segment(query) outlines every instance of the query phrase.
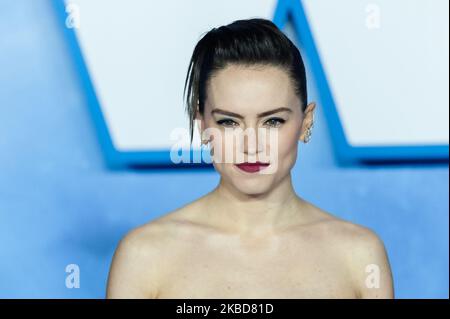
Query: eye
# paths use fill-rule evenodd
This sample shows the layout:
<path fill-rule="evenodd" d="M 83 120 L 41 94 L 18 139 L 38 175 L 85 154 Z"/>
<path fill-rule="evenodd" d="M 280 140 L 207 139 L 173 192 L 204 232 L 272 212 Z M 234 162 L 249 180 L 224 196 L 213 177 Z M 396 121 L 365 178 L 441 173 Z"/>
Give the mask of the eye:
<path fill-rule="evenodd" d="M 215 122 L 219 125 L 221 125 L 227 127 L 233 127 L 238 125 L 238 123 L 233 120 L 229 119 L 222 119 Z"/>
<path fill-rule="evenodd" d="M 271 127 L 278 127 L 285 123 L 285 120 L 281 118 L 271 118 L 264 122 L 266 123 L 263 124 L 267 125 Z"/>

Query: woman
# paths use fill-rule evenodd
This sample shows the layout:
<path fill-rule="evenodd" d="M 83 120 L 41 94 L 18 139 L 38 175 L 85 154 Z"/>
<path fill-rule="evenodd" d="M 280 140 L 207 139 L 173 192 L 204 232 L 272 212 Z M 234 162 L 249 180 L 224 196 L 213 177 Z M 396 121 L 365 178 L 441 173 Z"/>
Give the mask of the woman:
<path fill-rule="evenodd" d="M 107 291 L 107 298 L 393 298 L 392 277 L 384 246 L 376 234 L 368 229 L 337 218 L 299 197 L 294 191 L 290 172 L 296 161 L 298 141 L 308 142 L 313 124 L 314 103 L 307 104 L 305 69 L 299 50 L 272 22 L 264 19 L 237 20 L 227 26 L 211 29 L 197 44 L 192 56 L 185 85 L 192 140 L 194 121 L 199 124 L 204 143 L 210 143 L 213 163 L 221 178 L 217 187 L 209 193 L 189 204 L 129 232 L 121 241 L 115 253 L 109 275 Z M 263 135 L 242 134 L 243 130 L 261 131 Z M 223 160 L 232 152 L 231 161 Z M 238 132 L 238 142 L 231 137 Z"/>

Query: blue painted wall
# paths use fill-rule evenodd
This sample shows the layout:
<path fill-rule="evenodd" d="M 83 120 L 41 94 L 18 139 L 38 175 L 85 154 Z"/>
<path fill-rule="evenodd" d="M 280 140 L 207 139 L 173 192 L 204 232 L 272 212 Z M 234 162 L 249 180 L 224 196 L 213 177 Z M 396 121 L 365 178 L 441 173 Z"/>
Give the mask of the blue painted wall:
<path fill-rule="evenodd" d="M 0 298 L 79 298 L 104 297 L 108 268 L 117 242 L 128 230 L 197 198 L 212 189 L 220 179 L 213 170 L 184 169 L 141 171 L 111 171 L 106 168 L 88 111 L 83 90 L 50 0 L 0 0 Z M 293 171 L 294 186 L 301 196 L 324 209 L 346 219 L 373 228 L 386 243 L 394 275 L 396 296 L 400 298 L 448 298 L 449 268 L 449 235 L 448 164 L 356 167 L 340 167 L 334 156 L 327 124 L 319 104 L 314 130 L 310 144 L 300 146 L 298 162 Z M 81 272 L 80 289 L 68 289 L 65 285 L 65 266 L 72 263 L 79 264 Z M 318 95 L 312 82 L 310 88 L 312 100 Z"/>

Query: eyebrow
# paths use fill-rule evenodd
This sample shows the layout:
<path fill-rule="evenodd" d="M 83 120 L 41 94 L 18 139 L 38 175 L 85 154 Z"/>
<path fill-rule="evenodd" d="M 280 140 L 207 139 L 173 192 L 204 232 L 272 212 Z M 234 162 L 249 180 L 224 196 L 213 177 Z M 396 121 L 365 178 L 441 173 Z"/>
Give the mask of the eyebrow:
<path fill-rule="evenodd" d="M 259 118 L 264 117 L 272 114 L 285 111 L 293 113 L 291 112 L 293 111 L 289 108 L 285 107 L 281 107 L 279 108 L 278 108 L 261 113 L 256 116 Z M 211 111 L 211 114 L 218 113 L 242 119 L 244 118 L 242 115 L 232 112 L 217 108 L 216 108 Z"/>

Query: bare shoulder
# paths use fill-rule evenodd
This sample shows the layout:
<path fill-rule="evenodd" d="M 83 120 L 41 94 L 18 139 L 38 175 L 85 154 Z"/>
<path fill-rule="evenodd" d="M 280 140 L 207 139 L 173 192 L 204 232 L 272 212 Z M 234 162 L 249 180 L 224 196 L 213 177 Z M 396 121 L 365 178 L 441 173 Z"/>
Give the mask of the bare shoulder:
<path fill-rule="evenodd" d="M 316 211 L 317 221 L 313 226 L 315 233 L 322 238 L 324 243 L 328 243 L 333 250 L 338 252 L 348 266 L 352 278 L 358 295 L 362 298 L 393 298 L 393 290 L 392 275 L 386 250 L 384 243 L 376 232 L 370 228 L 341 219 L 311 204 L 311 209 Z"/>
<path fill-rule="evenodd" d="M 190 214 L 196 204 L 191 203 L 173 211 L 152 220 L 147 223 L 130 230 L 119 242 L 115 251 L 109 272 L 106 298 L 157 298 L 160 281 L 165 271 L 171 266 L 173 258 L 177 255 L 177 245 L 180 241 L 180 237 L 187 233 L 191 229 Z"/>
<path fill-rule="evenodd" d="M 150 223 L 131 230 L 119 241 L 112 260 L 109 273 L 106 298 L 155 298 L 157 294 L 157 276 L 160 260 L 158 247 L 162 238 L 161 227 L 156 223 Z"/>
<path fill-rule="evenodd" d="M 320 235 L 329 236 L 336 240 L 341 244 L 352 243 L 356 240 L 357 241 L 366 242 L 377 241 L 378 237 L 375 232 L 368 228 L 348 221 L 338 217 L 306 201 L 306 209 L 310 212 L 310 216 L 308 225 L 311 226 L 312 230 Z"/>

